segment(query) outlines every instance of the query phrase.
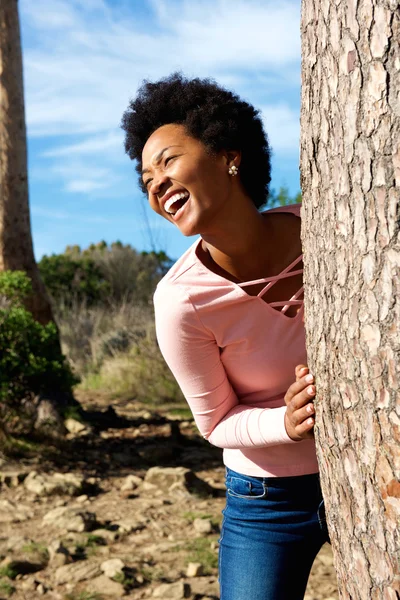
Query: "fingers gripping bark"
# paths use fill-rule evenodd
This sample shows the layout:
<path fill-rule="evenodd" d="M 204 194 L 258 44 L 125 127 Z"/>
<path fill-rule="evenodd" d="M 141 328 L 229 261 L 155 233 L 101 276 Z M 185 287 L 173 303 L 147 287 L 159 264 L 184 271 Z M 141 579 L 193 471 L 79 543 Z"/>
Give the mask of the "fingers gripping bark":
<path fill-rule="evenodd" d="M 314 416 L 314 406 L 312 400 L 315 395 L 315 386 L 313 385 L 314 379 L 305 365 L 298 365 L 295 370 L 296 381 L 289 388 L 285 396 L 285 402 L 287 406 L 285 417 L 285 425 L 288 435 L 294 440 L 298 441 L 313 437 L 313 428 L 315 423 Z"/>

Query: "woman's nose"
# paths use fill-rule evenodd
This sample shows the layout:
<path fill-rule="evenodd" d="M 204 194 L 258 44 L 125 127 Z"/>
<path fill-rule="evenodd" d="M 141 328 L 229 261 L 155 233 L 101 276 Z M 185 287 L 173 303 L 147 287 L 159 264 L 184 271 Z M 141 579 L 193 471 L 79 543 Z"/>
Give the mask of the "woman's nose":
<path fill-rule="evenodd" d="M 155 175 L 151 184 L 150 188 L 150 192 L 154 195 L 159 195 L 163 188 L 166 186 L 168 178 L 165 174 L 160 174 L 157 176 Z"/>

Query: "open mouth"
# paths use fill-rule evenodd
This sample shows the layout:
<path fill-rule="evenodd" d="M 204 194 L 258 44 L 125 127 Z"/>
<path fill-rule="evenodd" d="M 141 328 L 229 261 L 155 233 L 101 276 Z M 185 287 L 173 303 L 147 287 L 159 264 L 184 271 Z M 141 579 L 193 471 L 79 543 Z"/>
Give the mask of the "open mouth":
<path fill-rule="evenodd" d="M 190 195 L 186 190 L 185 192 L 179 192 L 170 197 L 167 201 L 164 206 L 165 211 L 169 214 L 173 216 L 185 205 L 188 200 Z"/>

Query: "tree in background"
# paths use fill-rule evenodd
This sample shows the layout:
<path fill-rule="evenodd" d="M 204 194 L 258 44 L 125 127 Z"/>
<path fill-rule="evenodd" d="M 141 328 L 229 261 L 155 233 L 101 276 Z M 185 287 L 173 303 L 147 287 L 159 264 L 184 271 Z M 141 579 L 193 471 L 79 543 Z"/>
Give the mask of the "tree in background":
<path fill-rule="evenodd" d="M 156 285 L 172 264 L 172 260 L 162 251 L 156 252 L 138 252 L 128 244 L 125 245 L 118 241 L 108 245 L 104 242 L 92 244 L 86 249 L 82 250 L 79 246 L 68 246 L 63 254 L 44 256 L 39 263 L 39 267 L 41 275 L 48 291 L 57 304 L 69 305 L 84 302 L 86 306 L 118 304 L 122 302 L 130 302 L 134 304 L 151 304 Z"/>
<path fill-rule="evenodd" d="M 400 189 L 400 4 L 389 0 L 365 0 L 342 2 L 323 0 L 302 0 L 302 58 L 301 169 L 303 200 L 303 234 L 307 347 L 310 370 L 314 373 L 317 387 L 315 430 L 322 485 L 341 598 L 355 600 L 395 600 L 399 598 L 400 506 L 400 407 L 398 400 L 400 373 L 399 347 L 400 293 L 399 197 Z"/>
<path fill-rule="evenodd" d="M 31 232 L 28 193 L 26 136 L 21 47 L 17 0 L 1 0 L 0 7 L 0 173 L 0 271 L 17 270 L 26 272 L 31 279 L 33 292 L 26 300 L 26 304 L 36 320 L 43 324 L 47 323 L 53 319 L 50 303 L 39 273 L 34 257 Z"/>

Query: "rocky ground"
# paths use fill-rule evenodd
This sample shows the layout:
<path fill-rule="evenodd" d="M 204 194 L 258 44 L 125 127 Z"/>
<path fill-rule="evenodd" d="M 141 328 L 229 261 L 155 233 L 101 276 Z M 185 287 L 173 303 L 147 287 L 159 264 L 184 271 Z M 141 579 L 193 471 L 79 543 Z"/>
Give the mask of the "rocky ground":
<path fill-rule="evenodd" d="M 87 427 L 71 419 L 67 424 L 70 432 L 64 445 L 43 456 L 3 462 L 0 468 L 0 599 L 35 600 L 42 596 L 50 600 L 98 600 L 110 598 L 142 599 L 151 598 L 206 600 L 218 599 L 217 562 L 220 516 L 224 503 L 223 470 L 220 451 L 201 440 L 185 409 L 151 410 L 134 402 L 121 403 L 105 412 L 108 398 L 81 396 L 80 400 L 89 412 L 91 425 Z M 334 600 L 338 597 L 330 547 L 325 545 L 316 559 L 307 590 L 306 600 Z"/>

